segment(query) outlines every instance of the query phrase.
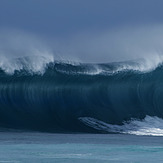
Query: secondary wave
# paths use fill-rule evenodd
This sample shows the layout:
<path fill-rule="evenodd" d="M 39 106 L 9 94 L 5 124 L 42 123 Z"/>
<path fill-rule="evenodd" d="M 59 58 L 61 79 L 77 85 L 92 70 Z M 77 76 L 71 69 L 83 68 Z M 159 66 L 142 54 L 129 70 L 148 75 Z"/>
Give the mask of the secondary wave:
<path fill-rule="evenodd" d="M 100 130 L 88 124 L 94 120 L 102 121 L 104 123 L 112 125 L 116 125 L 124 127 L 124 122 L 128 122 L 133 119 L 148 120 L 144 117 L 154 117 L 163 118 L 163 67 L 161 63 L 151 69 L 140 69 L 142 64 L 134 61 L 104 64 L 86 64 L 67 62 L 62 62 L 50 60 L 38 59 L 32 60 L 27 57 L 25 58 L 18 58 L 9 65 L 10 69 L 8 70 L 8 64 L 1 64 L 0 75 L 0 127 L 27 129 L 57 132 L 103 132 L 106 130 Z M 80 117 L 90 117 L 94 119 L 86 118 L 87 125 Z"/>

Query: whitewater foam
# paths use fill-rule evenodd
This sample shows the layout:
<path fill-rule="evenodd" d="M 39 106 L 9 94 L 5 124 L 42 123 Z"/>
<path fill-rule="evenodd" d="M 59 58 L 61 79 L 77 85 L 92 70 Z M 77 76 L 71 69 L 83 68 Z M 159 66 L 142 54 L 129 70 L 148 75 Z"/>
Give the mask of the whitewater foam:
<path fill-rule="evenodd" d="M 85 124 L 97 130 L 115 133 L 133 134 L 136 135 L 144 135 L 159 136 L 163 136 L 163 119 L 159 118 L 155 116 L 154 117 L 148 116 L 146 116 L 143 120 L 133 119 L 131 121 L 123 122 L 123 125 L 115 125 L 109 124 L 91 117 L 80 117 L 79 120 Z"/>
<path fill-rule="evenodd" d="M 162 65 L 163 61 L 163 57 L 161 56 L 156 56 L 153 60 L 152 58 L 136 60 L 135 61 L 117 62 L 110 63 L 106 64 L 90 64 L 75 62 L 67 60 L 54 60 L 54 55 L 51 54 L 47 54 L 46 57 L 40 55 L 28 56 L 16 58 L 9 58 L 2 56 L 0 58 L 0 68 L 5 72 L 12 75 L 16 71 L 20 71 L 24 70 L 32 74 L 33 73 L 43 74 L 50 63 L 53 63 L 53 65 L 58 64 L 62 65 L 62 69 L 56 68 L 55 70 L 61 73 L 76 75 L 80 74 L 87 75 L 100 75 L 98 74 L 107 75 L 113 75 L 120 72 L 125 71 L 134 71 L 142 73 L 150 72 L 154 70 L 161 65 Z M 72 69 L 67 69 L 67 66 L 71 66 L 74 68 Z"/>
<path fill-rule="evenodd" d="M 54 60 L 53 56 L 50 56 L 50 55 L 46 57 L 39 56 L 38 58 L 38 56 L 34 56 L 30 57 L 29 56 L 20 58 L 10 59 L 5 58 L 1 59 L 0 64 L 1 69 L 5 71 L 8 74 L 14 74 L 15 71 L 19 71 L 24 70 L 29 72 L 30 73 L 34 73 L 43 74 L 45 72 L 47 64 L 51 63 L 49 62 L 54 62 Z"/>

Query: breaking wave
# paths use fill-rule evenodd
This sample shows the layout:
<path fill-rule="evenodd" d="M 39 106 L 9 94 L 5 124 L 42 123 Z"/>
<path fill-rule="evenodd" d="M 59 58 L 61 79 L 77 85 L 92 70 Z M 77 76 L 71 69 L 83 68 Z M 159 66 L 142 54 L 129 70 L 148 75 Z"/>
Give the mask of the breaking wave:
<path fill-rule="evenodd" d="M 55 61 L 53 57 L 25 57 L 9 60 L 0 60 L 0 127 L 5 128 L 12 128 L 36 130 L 44 131 L 59 132 L 103 132 L 124 133 L 142 135 L 162 135 L 163 133 L 162 129 L 163 107 L 163 69 L 162 60 L 158 58 L 156 62 L 151 62 L 143 60 L 139 61 L 117 62 L 105 64 L 96 64 L 76 63 L 68 61 Z"/>

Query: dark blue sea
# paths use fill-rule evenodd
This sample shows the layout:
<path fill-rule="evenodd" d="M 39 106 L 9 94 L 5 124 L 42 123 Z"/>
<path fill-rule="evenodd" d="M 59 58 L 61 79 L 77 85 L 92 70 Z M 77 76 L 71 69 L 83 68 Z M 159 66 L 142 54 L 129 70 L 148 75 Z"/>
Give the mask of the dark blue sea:
<path fill-rule="evenodd" d="M 75 163 L 73 162 L 82 163 L 111 163 L 109 162 L 118 163 L 132 163 L 147 162 L 152 163 L 154 162 L 159 163 L 163 162 L 163 137 L 151 136 L 140 136 L 121 134 L 57 134 L 26 132 L 17 132 L 11 131 L 9 132 L 0 132 L 0 162 L 4 163 L 9 162 L 14 163 L 25 162 L 34 163 L 38 162 L 43 163 Z"/>

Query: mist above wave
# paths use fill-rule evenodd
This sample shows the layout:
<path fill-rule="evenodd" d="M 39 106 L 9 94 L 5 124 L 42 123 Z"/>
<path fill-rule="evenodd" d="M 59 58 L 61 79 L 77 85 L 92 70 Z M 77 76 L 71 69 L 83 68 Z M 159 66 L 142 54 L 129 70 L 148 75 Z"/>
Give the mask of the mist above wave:
<path fill-rule="evenodd" d="M 147 72 L 151 71 L 155 69 L 162 64 L 163 60 L 162 49 L 162 25 L 156 25 L 151 27 L 147 26 L 133 27 L 124 27 L 120 29 L 109 30 L 99 31 L 87 31 L 72 35 L 71 37 L 63 38 L 50 39 L 44 38 L 39 37 L 33 34 L 18 30 L 4 29 L 0 29 L 0 68 L 10 75 L 17 71 L 25 70 L 32 73 L 39 73 L 43 74 L 48 66 L 49 63 L 54 62 L 67 63 L 70 65 L 78 65 L 83 66 L 87 65 L 84 69 L 71 70 L 71 71 L 65 69 L 57 70 L 63 73 L 96 75 L 99 74 L 111 74 L 123 71 L 131 70 L 132 71 Z M 87 63 L 92 63 L 88 67 Z"/>

